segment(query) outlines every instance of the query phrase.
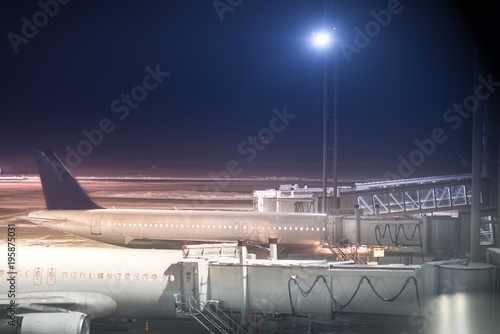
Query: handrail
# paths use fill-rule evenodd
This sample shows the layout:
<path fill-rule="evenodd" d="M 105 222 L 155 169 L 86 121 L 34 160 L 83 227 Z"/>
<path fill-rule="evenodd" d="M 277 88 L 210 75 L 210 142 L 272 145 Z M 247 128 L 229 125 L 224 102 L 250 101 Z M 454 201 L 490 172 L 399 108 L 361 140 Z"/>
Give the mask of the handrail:
<path fill-rule="evenodd" d="M 207 305 L 208 304 L 204 302 L 204 310 L 209 314 L 220 321 L 230 332 L 235 334 L 242 333 L 247 333 L 242 327 L 224 312 L 222 310 L 219 314 L 211 310 Z M 239 331 L 238 331 L 234 329 L 225 322 L 223 318 L 226 318 L 225 319 L 235 326 Z M 221 313 L 223 317 L 222 319 L 220 315 Z"/>
<path fill-rule="evenodd" d="M 191 318 L 201 325 L 204 329 L 213 334 L 215 332 L 208 326 L 213 326 L 213 329 L 221 333 L 241 334 L 248 334 L 243 328 L 223 311 L 218 312 L 211 310 L 208 303 L 204 301 L 198 302 L 194 296 L 191 294 L 186 302 L 182 301 L 183 294 L 179 293 L 175 295 L 175 300 L 177 307 L 178 305 L 176 313 L 187 312 Z M 202 317 L 208 324 L 204 323 L 199 317 Z M 185 307 L 180 308 L 179 306 L 187 306 L 187 311 Z M 232 326 L 236 328 L 235 330 Z"/>

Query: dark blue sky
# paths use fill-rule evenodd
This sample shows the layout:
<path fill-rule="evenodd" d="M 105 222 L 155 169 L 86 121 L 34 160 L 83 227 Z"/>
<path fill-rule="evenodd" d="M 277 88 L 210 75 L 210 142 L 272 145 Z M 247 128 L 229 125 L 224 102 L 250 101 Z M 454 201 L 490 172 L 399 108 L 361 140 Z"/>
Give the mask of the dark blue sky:
<path fill-rule="evenodd" d="M 226 162 L 230 159 L 263 163 L 284 162 L 322 162 L 323 54 L 311 45 L 311 32 L 335 26 L 335 41 L 327 51 L 328 77 L 333 78 L 332 66 L 336 60 L 338 69 L 339 160 L 343 163 L 393 164 L 395 170 L 400 155 L 406 158 L 417 148 L 414 140 L 426 140 L 437 127 L 445 130 L 446 142 L 438 143 L 425 162 L 458 161 L 459 153 L 469 159 L 471 152 L 471 118 L 467 119 L 455 130 L 442 118 L 446 110 L 473 93 L 473 39 L 479 47 L 484 76 L 497 71 L 489 62 L 498 39 L 495 29 L 492 0 L 475 2 L 476 6 L 458 6 L 456 1 L 345 1 L 103 1 L 71 1 L 63 5 L 53 0 L 42 0 L 48 13 L 35 1 L 2 2 L 2 87 L 0 103 L 0 159 L 19 154 L 31 154 L 33 148 L 51 148 L 60 156 L 66 156 L 69 147 L 76 151 L 85 137 L 84 130 L 94 134 L 92 147 L 79 147 L 91 159 L 125 159 L 212 161 Z M 252 146 L 248 137 L 268 133 L 272 122 L 274 126 L 269 143 L 258 142 Z M 329 108 L 333 108 L 333 80 L 329 80 Z M 91 131 L 100 126 L 108 132 L 101 136 Z M 357 27 L 366 35 L 356 40 Z M 358 50 L 346 57 L 345 51 L 354 47 Z M 377 23 L 371 11 L 377 12 L 382 23 Z M 290 116 L 283 121 L 283 111 L 284 105 Z M 384 14 L 393 11 L 389 20 Z M 37 19 L 39 27 L 32 25 Z"/>

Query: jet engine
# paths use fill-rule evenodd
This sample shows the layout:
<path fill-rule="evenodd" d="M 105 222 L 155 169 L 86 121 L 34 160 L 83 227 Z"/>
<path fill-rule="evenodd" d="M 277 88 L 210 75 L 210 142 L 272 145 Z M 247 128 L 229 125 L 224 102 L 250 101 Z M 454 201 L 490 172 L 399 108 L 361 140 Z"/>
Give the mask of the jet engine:
<path fill-rule="evenodd" d="M 22 320 L 18 328 L 18 333 L 25 334 L 47 333 L 60 334 L 89 334 L 90 330 L 90 321 L 85 314 L 78 312 L 69 312 L 65 313 L 30 313 L 22 315 Z"/>

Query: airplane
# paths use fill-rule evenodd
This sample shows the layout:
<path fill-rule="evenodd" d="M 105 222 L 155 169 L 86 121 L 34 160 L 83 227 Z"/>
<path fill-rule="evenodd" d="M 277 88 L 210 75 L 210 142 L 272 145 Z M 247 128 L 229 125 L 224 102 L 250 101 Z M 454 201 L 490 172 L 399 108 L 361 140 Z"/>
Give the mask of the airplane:
<path fill-rule="evenodd" d="M 94 319 L 112 319 L 124 321 L 128 319 L 176 319 L 176 301 L 175 294 L 181 291 L 181 271 L 179 262 L 182 258 L 182 250 L 146 250 L 115 248 L 59 247 L 15 247 L 14 268 L 5 255 L 0 262 L 0 333 L 16 333 L 20 334 L 39 333 L 65 333 L 88 334 L 90 321 Z M 2 248 L 7 255 L 7 247 Z"/>
<path fill-rule="evenodd" d="M 332 234 L 332 225 L 328 223 L 328 217 L 321 213 L 301 213 L 183 210 L 119 209 L 105 209 L 94 203 L 54 153 L 49 150 L 34 150 L 38 167 L 47 209 L 43 211 L 32 212 L 27 215 L 28 221 L 60 231 L 111 244 L 133 248 L 152 248 L 165 249 L 180 248 L 183 244 L 233 242 L 244 239 L 248 246 L 267 247 L 269 238 L 278 238 L 278 251 L 282 254 L 328 254 L 326 245 Z"/>

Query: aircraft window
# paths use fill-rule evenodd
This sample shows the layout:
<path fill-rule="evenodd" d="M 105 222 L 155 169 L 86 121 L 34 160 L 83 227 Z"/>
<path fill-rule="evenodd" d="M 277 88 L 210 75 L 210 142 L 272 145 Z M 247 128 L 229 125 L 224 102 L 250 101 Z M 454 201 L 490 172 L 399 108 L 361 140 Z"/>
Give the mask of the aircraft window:
<path fill-rule="evenodd" d="M 30 271 L 26 271 L 25 274 L 26 277 L 30 277 Z M 67 273 L 66 272 L 66 274 L 67 274 Z"/>
<path fill-rule="evenodd" d="M 116 222 L 115 223 L 114 221 L 113 226 L 116 226 Z"/>
<path fill-rule="evenodd" d="M 54 271 L 50 271 L 49 276 L 50 278 L 54 278 L 55 274 L 55 272 Z"/>
<path fill-rule="evenodd" d="M 112 274 L 110 273 L 107 274 L 107 279 L 112 279 Z"/>
<path fill-rule="evenodd" d="M 152 278 L 153 281 L 156 281 L 157 277 L 156 273 L 155 275 L 154 273 L 151 278 Z"/>
<path fill-rule="evenodd" d="M 143 280 L 147 281 L 148 279 L 148 275 L 146 274 L 143 275 Z"/>
<path fill-rule="evenodd" d="M 89 279 L 93 279 L 94 277 L 94 273 L 89 273 Z"/>
<path fill-rule="evenodd" d="M 181 228 L 185 227 L 184 226 L 184 224 L 181 224 Z"/>
<path fill-rule="evenodd" d="M 323 226 L 322 231 L 325 231 L 325 227 L 324 228 Z"/>
<path fill-rule="evenodd" d="M 223 225 L 223 228 L 226 229 L 226 225 Z"/>
<path fill-rule="evenodd" d="M 153 227 L 153 224 L 150 224 L 150 227 Z"/>
<path fill-rule="evenodd" d="M 160 228 L 163 227 L 163 224 L 160 224 Z"/>
<path fill-rule="evenodd" d="M 80 275 L 81 280 L 82 279 L 85 278 L 85 273 L 82 272 Z"/>
<path fill-rule="evenodd" d="M 317 231 L 320 231 L 320 229 L 321 228 L 317 227 Z"/>
<path fill-rule="evenodd" d="M 214 230 L 216 227 L 215 223 L 212 227 Z"/>
<path fill-rule="evenodd" d="M 303 227 L 300 227 L 300 231 L 303 231 Z"/>
<path fill-rule="evenodd" d="M 254 226 L 252 225 L 251 229 L 254 230 Z"/>
<path fill-rule="evenodd" d="M 309 227 L 306 227 L 306 231 L 309 231 Z"/>
<path fill-rule="evenodd" d="M 139 227 L 142 227 L 142 224 L 140 222 Z"/>
<path fill-rule="evenodd" d="M 201 228 L 200 227 L 200 225 L 197 225 L 197 229 Z"/>
<path fill-rule="evenodd" d="M 210 229 L 212 227 L 209 225 L 207 225 L 207 228 Z"/>
<path fill-rule="evenodd" d="M 268 226 L 268 230 L 271 230 L 271 226 Z"/>
<path fill-rule="evenodd" d="M 132 223 L 129 223 L 129 227 L 132 227 Z"/>
<path fill-rule="evenodd" d="M 139 274 L 135 274 L 134 276 L 134 280 L 139 280 Z"/>
<path fill-rule="evenodd" d="M 179 224 L 175 224 L 177 225 L 174 227 L 178 228 L 179 226 Z"/>
<path fill-rule="evenodd" d="M 155 227 L 158 227 L 158 224 L 155 224 Z"/>
<path fill-rule="evenodd" d="M 4 276 L 4 270 L 0 270 L 0 276 Z"/>
<path fill-rule="evenodd" d="M 287 229 L 286 225 L 284 228 L 285 232 Z"/>
<path fill-rule="evenodd" d="M 193 229 L 195 225 L 193 223 L 192 227 Z"/>
<path fill-rule="evenodd" d="M 98 273 L 98 279 L 103 279 L 104 278 L 104 274 L 102 273 Z"/>
<path fill-rule="evenodd" d="M 67 278 L 68 277 L 68 273 L 67 272 L 63 272 L 62 274 L 62 278 Z M 29 277 L 29 272 L 25 273 L 27 274 L 27 277 Z"/>
<path fill-rule="evenodd" d="M 134 227 L 138 226 L 137 225 L 137 223 L 134 223 Z"/>
<path fill-rule="evenodd" d="M 38 278 L 41 276 L 41 272 L 38 270 L 37 270 L 35 275 L 37 279 Z"/>
<path fill-rule="evenodd" d="M 76 278 L 76 272 L 72 272 L 71 277 L 71 278 L 75 279 L 73 278 Z"/>
<path fill-rule="evenodd" d="M 119 273 L 117 274 L 116 275 L 116 280 L 120 280 L 121 278 L 121 274 Z"/>
<path fill-rule="evenodd" d="M 130 278 L 130 274 L 128 273 L 127 272 L 124 276 L 125 281 L 126 280 L 129 280 Z"/>
<path fill-rule="evenodd" d="M 278 230 L 281 230 L 283 228 L 280 226 L 279 225 Z"/>
<path fill-rule="evenodd" d="M 118 223 L 118 226 L 121 227 L 121 223 Z"/>
<path fill-rule="evenodd" d="M 219 225 L 219 229 L 221 229 L 221 227 L 223 226 Z"/>
<path fill-rule="evenodd" d="M 162 275 L 162 280 L 165 281 L 167 280 L 167 275 L 163 274 L 165 275 Z"/>
<path fill-rule="evenodd" d="M 19 270 L 17 273 L 18 277 L 22 276 L 22 271 Z"/>
<path fill-rule="evenodd" d="M 175 275 L 171 274 L 170 276 L 170 280 L 172 283 L 175 279 Z"/>
<path fill-rule="evenodd" d="M 273 226 L 273 230 L 276 230 L 276 226 Z"/>

